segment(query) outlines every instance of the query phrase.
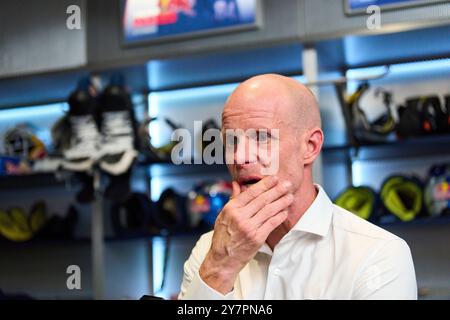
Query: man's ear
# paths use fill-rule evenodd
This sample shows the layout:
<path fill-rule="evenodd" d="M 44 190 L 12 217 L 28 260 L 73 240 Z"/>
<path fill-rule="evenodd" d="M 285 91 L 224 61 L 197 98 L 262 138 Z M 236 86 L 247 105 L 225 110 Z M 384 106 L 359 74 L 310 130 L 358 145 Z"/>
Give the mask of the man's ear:
<path fill-rule="evenodd" d="M 318 156 L 321 151 L 323 143 L 324 137 L 323 131 L 319 128 L 317 127 L 310 130 L 305 134 L 306 150 L 304 154 L 304 163 L 307 164 L 312 164 Z"/>

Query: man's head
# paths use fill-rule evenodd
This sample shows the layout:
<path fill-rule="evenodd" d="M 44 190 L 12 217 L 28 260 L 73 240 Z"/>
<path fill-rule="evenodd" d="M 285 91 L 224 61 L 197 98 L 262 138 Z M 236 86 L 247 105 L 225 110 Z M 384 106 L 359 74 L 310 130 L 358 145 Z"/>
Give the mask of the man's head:
<path fill-rule="evenodd" d="M 222 116 L 222 131 L 225 143 L 227 139 L 226 134 L 231 130 L 242 130 L 249 133 L 252 129 L 263 132 L 265 128 L 270 135 L 261 134 L 255 136 L 249 135 L 241 136 L 235 140 L 235 146 L 233 152 L 235 162 L 227 165 L 232 176 L 240 185 L 243 192 L 250 184 L 258 181 L 265 175 L 266 169 L 274 159 L 279 159 L 278 170 L 274 173 L 282 180 L 287 180 L 292 183 L 293 191 L 299 190 L 303 184 L 312 184 L 312 164 L 320 152 L 323 142 L 320 114 L 317 102 L 310 90 L 298 82 L 290 78 L 273 74 L 267 74 L 254 77 L 240 84 L 227 100 Z M 258 144 L 257 150 L 275 150 L 278 154 L 256 152 L 250 146 Z M 273 147 L 278 143 L 278 149 Z M 271 131 L 276 133 L 270 136 Z"/>

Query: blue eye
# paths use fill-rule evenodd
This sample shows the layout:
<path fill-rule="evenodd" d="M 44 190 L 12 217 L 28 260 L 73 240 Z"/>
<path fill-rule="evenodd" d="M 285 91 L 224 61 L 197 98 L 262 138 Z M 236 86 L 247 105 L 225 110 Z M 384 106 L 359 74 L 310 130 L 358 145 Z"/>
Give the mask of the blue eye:
<path fill-rule="evenodd" d="M 227 134 L 225 143 L 230 146 L 231 145 L 237 146 L 236 145 L 238 144 L 239 140 L 237 136 L 233 135 L 228 135 Z"/>
<path fill-rule="evenodd" d="M 265 131 L 259 131 L 257 137 L 258 137 L 258 141 L 263 142 L 267 141 L 270 137 L 269 133 Z"/>

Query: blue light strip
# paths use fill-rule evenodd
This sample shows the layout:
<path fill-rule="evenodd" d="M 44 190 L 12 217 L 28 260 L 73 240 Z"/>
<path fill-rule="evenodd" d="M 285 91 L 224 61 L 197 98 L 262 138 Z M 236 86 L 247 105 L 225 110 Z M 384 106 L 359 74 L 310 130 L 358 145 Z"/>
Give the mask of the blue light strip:
<path fill-rule="evenodd" d="M 361 165 L 362 164 L 357 161 L 355 161 L 351 164 L 352 168 L 352 185 L 354 186 L 358 186 L 362 185 L 362 178 L 364 175 L 363 169 Z"/>
<path fill-rule="evenodd" d="M 152 250 L 153 272 L 152 278 L 153 280 L 153 286 L 154 294 L 161 297 L 161 292 L 158 292 L 161 286 L 163 278 L 165 244 L 164 240 L 160 237 L 154 237 L 152 240 Z"/>
<path fill-rule="evenodd" d="M 162 191 L 162 186 L 161 182 L 162 178 L 160 177 L 155 177 L 151 179 L 151 188 L 152 192 L 151 193 L 151 197 L 152 201 L 157 201 L 159 198 L 163 190 Z M 154 168 L 149 169 L 152 170 L 151 173 L 154 172 L 153 169 Z"/>
<path fill-rule="evenodd" d="M 421 72 L 438 71 L 445 71 L 450 72 L 450 59 L 440 59 L 438 60 L 434 60 L 415 62 L 407 63 L 392 65 L 391 68 L 391 72 L 394 74 L 404 73 L 404 74 Z"/>
<path fill-rule="evenodd" d="M 450 59 L 438 59 L 436 60 L 422 61 L 397 64 L 390 65 L 389 72 L 385 77 L 372 81 L 383 81 L 387 80 L 392 81 L 399 79 L 423 79 L 424 75 L 433 75 L 433 76 L 450 74 Z M 373 76 L 381 74 L 385 70 L 385 66 L 373 66 L 375 67 L 348 69 L 346 73 L 346 78 L 361 78 Z M 351 92 L 355 90 L 358 84 L 351 80 L 348 84 L 348 90 Z"/>
<path fill-rule="evenodd" d="M 390 66 L 390 71 L 388 76 L 393 75 L 407 75 L 419 73 L 423 73 L 436 71 L 443 72 L 441 71 L 450 72 L 450 59 L 440 59 L 436 60 L 424 61 L 416 62 L 412 62 L 399 64 L 395 64 Z M 374 66 L 376 67 L 361 68 L 349 69 L 346 74 L 347 78 L 361 77 L 374 75 L 379 74 L 384 70 L 385 66 Z"/>
<path fill-rule="evenodd" d="M 61 115 L 66 111 L 68 107 L 67 103 L 58 103 L 52 104 L 39 106 L 25 107 L 21 108 L 7 109 L 4 110 L 0 109 L 0 121 L 11 120 L 22 120 L 20 119 L 29 120 L 32 118 L 44 117 L 53 116 L 57 116 Z"/>

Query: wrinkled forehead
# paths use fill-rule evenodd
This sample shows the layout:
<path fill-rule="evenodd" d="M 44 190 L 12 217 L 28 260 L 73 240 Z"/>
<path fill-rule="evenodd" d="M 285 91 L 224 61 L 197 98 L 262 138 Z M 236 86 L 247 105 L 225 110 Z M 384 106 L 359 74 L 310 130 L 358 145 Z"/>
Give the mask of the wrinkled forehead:
<path fill-rule="evenodd" d="M 227 101 L 222 114 L 222 126 L 225 128 L 261 128 L 272 129 L 284 123 L 289 118 L 288 114 L 290 108 L 291 100 L 289 96 L 280 91 L 276 92 L 272 90 L 251 90 L 246 92 L 234 92 Z"/>
<path fill-rule="evenodd" d="M 276 124 L 280 122 L 279 117 L 275 109 L 267 109 L 255 106 L 256 107 L 241 107 L 239 106 L 235 108 L 225 108 L 225 109 L 222 115 L 222 127 L 225 129 L 248 129 L 252 128 L 257 129 L 270 129 L 275 128 Z"/>

